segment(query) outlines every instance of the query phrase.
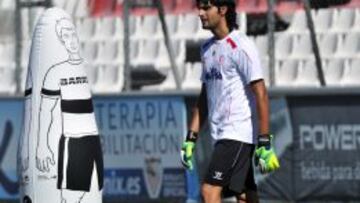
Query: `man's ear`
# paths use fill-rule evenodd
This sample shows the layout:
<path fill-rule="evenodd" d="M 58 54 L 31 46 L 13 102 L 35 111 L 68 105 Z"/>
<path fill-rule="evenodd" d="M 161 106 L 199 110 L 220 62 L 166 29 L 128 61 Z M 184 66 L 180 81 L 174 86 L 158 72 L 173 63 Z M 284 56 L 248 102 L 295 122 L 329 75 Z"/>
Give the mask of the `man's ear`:
<path fill-rule="evenodd" d="M 226 6 L 220 6 L 219 9 L 220 16 L 221 15 L 225 16 L 228 9 L 228 7 Z"/>

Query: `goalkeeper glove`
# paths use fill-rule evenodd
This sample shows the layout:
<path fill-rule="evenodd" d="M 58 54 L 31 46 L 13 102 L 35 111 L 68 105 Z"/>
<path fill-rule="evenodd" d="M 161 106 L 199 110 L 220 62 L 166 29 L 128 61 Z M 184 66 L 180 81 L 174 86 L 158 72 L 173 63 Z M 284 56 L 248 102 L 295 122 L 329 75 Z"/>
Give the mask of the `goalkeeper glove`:
<path fill-rule="evenodd" d="M 273 137 L 272 135 L 260 135 L 258 138 L 258 144 L 255 151 L 255 161 L 256 165 L 259 165 L 260 172 L 263 173 L 268 173 L 277 170 L 280 166 L 278 159 L 271 144 L 271 141 Z"/>
<path fill-rule="evenodd" d="M 181 160 L 184 167 L 191 170 L 193 169 L 193 164 L 192 160 L 194 151 L 195 145 L 198 135 L 199 134 L 192 131 L 188 131 L 186 138 L 187 139 L 183 142 L 181 150 Z"/>

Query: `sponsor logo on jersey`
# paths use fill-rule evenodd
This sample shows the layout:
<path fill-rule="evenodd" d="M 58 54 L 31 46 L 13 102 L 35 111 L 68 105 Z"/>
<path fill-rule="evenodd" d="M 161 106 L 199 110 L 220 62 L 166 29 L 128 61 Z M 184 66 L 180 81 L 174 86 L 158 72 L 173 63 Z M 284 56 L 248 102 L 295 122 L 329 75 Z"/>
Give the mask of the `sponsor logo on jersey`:
<path fill-rule="evenodd" d="M 61 84 L 61 86 L 71 85 L 80 84 L 88 83 L 88 80 L 86 76 L 82 76 L 84 77 L 74 77 L 66 78 L 62 78 L 60 82 Z"/>
<path fill-rule="evenodd" d="M 205 75 L 205 79 L 208 80 L 222 80 L 223 78 L 221 72 L 217 69 L 213 67 L 211 69 L 210 67 L 210 72 L 206 72 Z"/>

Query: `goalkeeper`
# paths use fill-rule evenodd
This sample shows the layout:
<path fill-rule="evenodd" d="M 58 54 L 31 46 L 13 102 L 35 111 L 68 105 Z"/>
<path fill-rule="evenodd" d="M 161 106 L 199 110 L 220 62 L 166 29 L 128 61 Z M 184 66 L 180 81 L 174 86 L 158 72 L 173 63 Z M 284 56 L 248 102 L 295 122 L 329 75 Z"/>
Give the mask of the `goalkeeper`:
<path fill-rule="evenodd" d="M 272 147 L 272 136 L 269 131 L 269 105 L 268 96 L 264 81 L 259 57 L 254 43 L 248 39 L 246 35 L 240 33 L 236 23 L 235 0 L 197 0 L 199 15 L 203 28 L 211 31 L 213 36 L 201 46 L 201 57 L 203 66 L 201 78 L 202 86 L 198 102 L 194 109 L 188 133 L 182 147 L 182 161 L 185 167 L 191 170 L 193 166 L 192 157 L 203 118 L 207 117 L 209 124 L 211 137 L 215 140 L 214 150 L 201 189 L 202 196 L 205 203 L 220 203 L 223 194 L 234 194 L 240 202 L 249 202 L 254 203 L 258 202 L 257 188 L 254 179 L 252 159 L 255 151 L 255 160 L 261 172 L 266 173 L 271 172 L 279 168 L 279 163 Z"/>

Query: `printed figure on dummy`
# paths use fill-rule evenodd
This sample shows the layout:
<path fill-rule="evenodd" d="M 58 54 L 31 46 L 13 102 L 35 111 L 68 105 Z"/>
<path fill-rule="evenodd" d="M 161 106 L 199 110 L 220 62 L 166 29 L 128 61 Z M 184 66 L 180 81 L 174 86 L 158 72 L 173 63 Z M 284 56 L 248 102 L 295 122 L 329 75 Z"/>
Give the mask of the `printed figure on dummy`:
<path fill-rule="evenodd" d="M 33 178 L 26 178 L 22 175 L 23 196 L 35 202 L 45 202 L 46 197 L 40 197 L 36 190 L 40 190 L 42 184 L 47 185 L 46 189 L 59 194 L 51 197 L 47 201 L 64 203 L 101 202 L 101 193 L 103 185 L 103 157 L 94 112 L 90 89 L 80 53 L 79 41 L 75 27 L 70 18 L 63 10 L 56 8 L 49 8 L 40 18 L 35 30 L 33 40 L 25 94 L 26 99 L 25 106 L 25 121 L 21 143 L 25 146 L 20 155 L 22 174 L 32 166 L 36 173 L 32 185 L 26 182 Z M 51 54 L 43 52 L 56 53 L 53 60 L 43 56 Z M 35 157 L 31 165 L 31 154 L 32 150 Z M 29 141 L 35 138 L 36 142 Z M 32 173 L 26 173 L 28 177 Z M 49 42 L 48 47 L 44 46 Z M 43 63 L 43 60 L 50 60 Z"/>

